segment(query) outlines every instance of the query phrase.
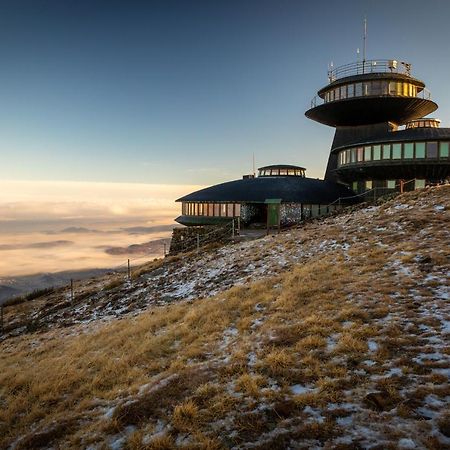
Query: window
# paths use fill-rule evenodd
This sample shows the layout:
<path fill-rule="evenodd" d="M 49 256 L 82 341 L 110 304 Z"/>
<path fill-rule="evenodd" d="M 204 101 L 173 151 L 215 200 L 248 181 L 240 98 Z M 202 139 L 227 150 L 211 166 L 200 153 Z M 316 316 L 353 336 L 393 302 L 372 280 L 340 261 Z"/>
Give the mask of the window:
<path fill-rule="evenodd" d="M 412 143 L 405 143 L 404 146 L 404 158 L 406 159 L 410 159 L 414 158 L 414 144 Z"/>
<path fill-rule="evenodd" d="M 355 192 L 359 191 L 358 190 L 358 182 L 356 181 L 355 180 L 352 184 L 352 190 Z"/>
<path fill-rule="evenodd" d="M 382 155 L 382 159 L 390 159 L 391 157 L 391 145 L 389 144 L 385 144 L 382 146 L 383 150 Z"/>
<path fill-rule="evenodd" d="M 214 216 L 220 216 L 220 205 L 218 204 L 214 204 L 213 213 Z"/>
<path fill-rule="evenodd" d="M 387 180 L 387 188 L 390 189 L 395 189 L 395 180 Z"/>
<path fill-rule="evenodd" d="M 240 216 L 241 205 L 239 204 L 235 204 L 234 207 L 234 214 L 236 217 Z"/>
<path fill-rule="evenodd" d="M 362 95 L 362 83 L 356 83 L 355 86 L 355 97 L 363 96 Z"/>
<path fill-rule="evenodd" d="M 425 143 L 423 142 L 417 142 L 415 145 L 415 157 L 418 158 L 425 158 Z"/>
<path fill-rule="evenodd" d="M 350 98 L 354 96 L 354 86 L 353 84 L 349 84 L 347 87 L 347 97 Z"/>
<path fill-rule="evenodd" d="M 399 143 L 397 143 L 392 145 L 392 159 L 401 159 L 401 144 Z"/>
<path fill-rule="evenodd" d="M 343 99 L 347 98 L 346 90 L 346 86 L 345 85 L 340 87 L 340 98 Z"/>
<path fill-rule="evenodd" d="M 346 153 L 345 160 L 345 164 L 349 164 L 351 160 L 351 150 L 346 150 L 345 155 Z"/>
<path fill-rule="evenodd" d="M 221 209 L 220 214 L 222 217 L 226 217 L 227 215 L 227 205 L 225 204 L 221 204 Z"/>
<path fill-rule="evenodd" d="M 341 89 L 337 88 L 334 90 L 334 94 L 335 100 L 339 100 L 340 98 L 340 90 Z"/>
<path fill-rule="evenodd" d="M 371 190 L 373 188 L 373 184 L 372 180 L 366 180 L 365 183 L 365 189 L 367 190 Z"/>
<path fill-rule="evenodd" d="M 389 95 L 396 95 L 396 82 L 391 81 L 390 83 L 389 81 Z"/>
<path fill-rule="evenodd" d="M 280 169 L 280 172 L 279 172 L 281 176 L 284 176 L 288 174 L 286 169 Z"/>
<path fill-rule="evenodd" d="M 373 81 L 372 84 L 371 95 L 381 95 L 382 92 L 382 88 L 381 81 Z"/>
<path fill-rule="evenodd" d="M 373 160 L 380 160 L 381 158 L 381 147 L 380 145 L 376 145 L 374 146 L 373 147 Z"/>
<path fill-rule="evenodd" d="M 443 158 L 449 157 L 449 142 L 441 142 L 440 145 L 440 157 Z"/>
<path fill-rule="evenodd" d="M 351 149 L 351 158 L 350 162 L 352 163 L 355 163 L 356 161 L 356 149 L 354 148 L 355 149 Z"/>
<path fill-rule="evenodd" d="M 367 161 L 371 161 L 371 148 L 370 146 L 366 146 L 365 148 L 364 146 L 364 160 Z"/>
<path fill-rule="evenodd" d="M 423 179 L 416 179 L 415 182 L 415 189 L 417 189 L 424 188 L 425 186 L 425 180 Z"/>
<path fill-rule="evenodd" d="M 229 217 L 233 217 L 234 215 L 234 210 L 233 212 L 234 206 L 233 204 L 227 204 L 227 216 Z"/>
<path fill-rule="evenodd" d="M 358 148 L 357 149 L 357 160 L 358 162 L 363 161 L 363 149 L 364 148 L 360 147 Z"/>
<path fill-rule="evenodd" d="M 426 154 L 427 158 L 431 158 L 432 159 L 437 158 L 438 154 L 438 143 L 436 142 L 427 142 L 426 145 Z"/>
<path fill-rule="evenodd" d="M 329 101 L 334 101 L 334 91 L 332 90 L 333 91 L 329 91 Z"/>
<path fill-rule="evenodd" d="M 214 205 L 213 203 L 209 203 L 208 206 L 208 216 L 214 216 Z"/>
<path fill-rule="evenodd" d="M 311 205 L 311 213 L 312 217 L 316 217 L 319 216 L 319 205 L 315 204 Z"/>

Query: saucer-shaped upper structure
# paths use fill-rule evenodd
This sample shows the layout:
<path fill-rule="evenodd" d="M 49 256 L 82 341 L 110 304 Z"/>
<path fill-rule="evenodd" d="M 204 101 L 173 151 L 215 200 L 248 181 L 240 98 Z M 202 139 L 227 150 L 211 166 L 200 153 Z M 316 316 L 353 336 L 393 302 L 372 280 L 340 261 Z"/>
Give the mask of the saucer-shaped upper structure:
<path fill-rule="evenodd" d="M 411 65 L 393 60 L 376 60 L 355 63 L 340 67 L 328 73 L 329 84 L 320 90 L 311 103 L 311 108 L 305 113 L 308 118 L 333 127 L 344 126 L 357 126 L 385 122 L 391 122 L 397 124 L 403 124 L 411 120 L 419 118 L 431 113 L 437 109 L 437 104 L 431 100 L 431 94 L 425 87 L 424 82 L 411 76 Z"/>

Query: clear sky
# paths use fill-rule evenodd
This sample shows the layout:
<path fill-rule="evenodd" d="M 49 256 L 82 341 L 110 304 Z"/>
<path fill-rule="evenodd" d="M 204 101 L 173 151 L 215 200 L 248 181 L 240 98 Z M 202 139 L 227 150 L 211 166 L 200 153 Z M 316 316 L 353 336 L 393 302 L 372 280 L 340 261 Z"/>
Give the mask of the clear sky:
<path fill-rule="evenodd" d="M 205 185 L 237 178 L 251 171 L 253 152 L 259 165 L 278 163 L 298 164 L 307 167 L 309 176 L 322 178 L 333 133 L 332 129 L 305 119 L 304 113 L 316 91 L 326 83 L 327 64 L 332 60 L 335 66 L 356 61 L 356 48 L 362 46 L 363 16 L 368 18 L 367 59 L 396 59 L 412 62 L 414 75 L 424 80 L 441 108 L 434 114 L 450 127 L 450 95 L 448 85 L 450 70 L 450 0 L 311 1 L 293 0 L 208 0 L 115 1 L 111 0 L 0 0 L 0 180 L 62 180 L 67 181 Z"/>

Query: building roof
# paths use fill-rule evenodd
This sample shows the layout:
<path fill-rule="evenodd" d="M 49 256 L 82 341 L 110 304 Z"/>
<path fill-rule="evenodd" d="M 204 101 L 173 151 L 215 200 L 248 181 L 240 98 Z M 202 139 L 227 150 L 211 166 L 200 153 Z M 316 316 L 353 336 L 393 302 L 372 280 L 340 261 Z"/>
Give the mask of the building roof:
<path fill-rule="evenodd" d="M 265 166 L 258 168 L 258 170 L 277 169 L 288 169 L 307 170 L 303 167 L 294 165 L 281 164 L 277 164 L 279 165 L 271 165 Z"/>
<path fill-rule="evenodd" d="M 351 197 L 355 194 L 344 185 L 338 184 L 333 182 L 316 179 L 299 177 L 280 176 L 278 177 L 264 177 L 236 180 L 212 186 L 189 194 L 176 200 L 178 202 L 239 202 L 264 203 L 266 199 L 279 198 L 282 202 L 295 203 L 318 204 L 327 204 L 331 203 L 339 198 Z"/>

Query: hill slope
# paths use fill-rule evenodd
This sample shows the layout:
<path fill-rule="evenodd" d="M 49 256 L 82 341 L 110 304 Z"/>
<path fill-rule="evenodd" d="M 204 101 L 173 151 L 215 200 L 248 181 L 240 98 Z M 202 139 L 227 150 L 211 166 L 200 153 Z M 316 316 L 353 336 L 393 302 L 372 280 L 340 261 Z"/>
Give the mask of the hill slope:
<path fill-rule="evenodd" d="M 406 194 L 388 203 L 327 219 L 277 236 L 234 245 L 180 259 L 173 258 L 140 268 L 133 283 L 123 283 L 120 275 L 104 277 L 82 285 L 73 305 L 63 289 L 48 297 L 7 309 L 6 320 L 10 330 L 0 345 L 0 448 L 112 448 L 117 449 L 214 448 L 444 448 L 450 446 L 449 385 L 450 363 L 449 332 L 449 186 Z"/>

